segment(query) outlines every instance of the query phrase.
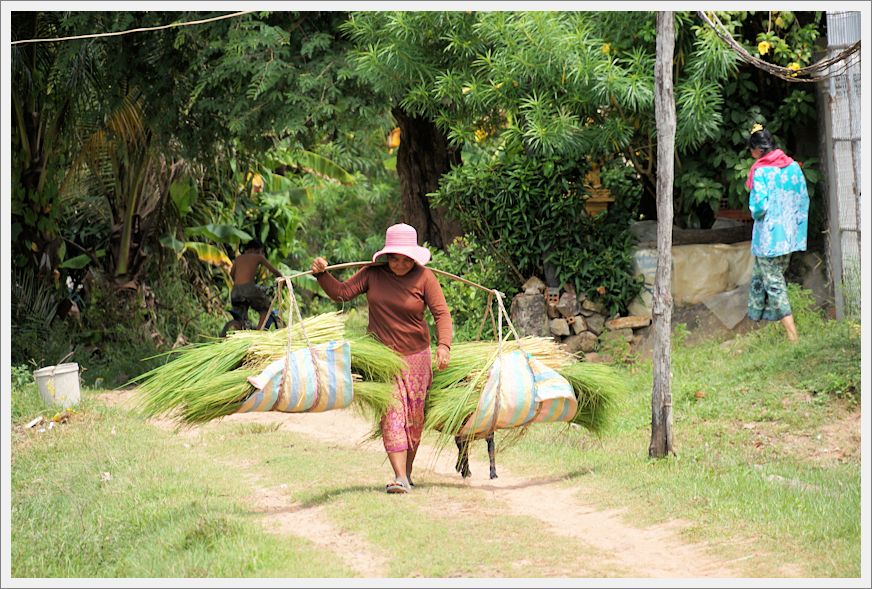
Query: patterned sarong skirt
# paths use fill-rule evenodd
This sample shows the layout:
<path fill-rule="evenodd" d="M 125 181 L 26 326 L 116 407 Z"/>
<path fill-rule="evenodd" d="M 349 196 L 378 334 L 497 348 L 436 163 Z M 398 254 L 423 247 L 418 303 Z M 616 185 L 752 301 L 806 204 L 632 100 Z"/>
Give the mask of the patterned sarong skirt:
<path fill-rule="evenodd" d="M 432 382 L 432 367 L 431 352 L 429 348 L 420 352 L 404 356 L 408 368 L 395 381 L 393 402 L 381 421 L 382 435 L 385 449 L 388 453 L 416 450 L 420 442 L 424 423 L 424 408 L 429 388 Z"/>

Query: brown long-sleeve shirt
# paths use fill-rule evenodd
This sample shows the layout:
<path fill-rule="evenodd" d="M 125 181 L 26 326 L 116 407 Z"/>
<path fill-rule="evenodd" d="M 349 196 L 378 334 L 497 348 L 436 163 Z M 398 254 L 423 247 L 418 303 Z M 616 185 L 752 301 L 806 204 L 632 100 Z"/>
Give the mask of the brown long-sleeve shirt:
<path fill-rule="evenodd" d="M 340 282 L 327 271 L 315 277 L 329 298 L 338 301 L 348 301 L 362 293 L 366 293 L 369 310 L 368 331 L 374 335 L 383 343 L 397 352 L 406 355 L 430 349 L 430 332 L 423 313 L 426 304 L 434 317 L 439 345 L 451 346 L 452 336 L 452 320 L 440 285 L 434 274 L 427 268 L 417 265 L 404 276 L 397 276 L 385 265 L 365 266 L 345 282 Z"/>

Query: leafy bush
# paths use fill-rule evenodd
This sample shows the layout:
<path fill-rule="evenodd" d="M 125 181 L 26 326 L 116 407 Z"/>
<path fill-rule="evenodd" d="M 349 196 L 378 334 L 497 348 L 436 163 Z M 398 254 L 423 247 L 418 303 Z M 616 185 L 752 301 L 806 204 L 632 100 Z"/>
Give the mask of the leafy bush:
<path fill-rule="evenodd" d="M 146 296 L 150 300 L 153 294 L 153 307 L 149 307 L 149 301 L 144 300 L 141 295 L 137 302 L 143 310 L 143 319 L 159 337 L 151 337 L 160 343 L 170 345 L 178 340 L 199 341 L 216 336 L 225 322 L 231 318 L 226 310 L 230 308 L 229 289 L 224 298 L 218 298 L 210 284 L 202 266 L 196 265 L 185 266 L 179 261 L 173 269 L 160 274 L 156 272 L 152 274 L 156 279 L 151 285 L 150 291 Z"/>
<path fill-rule="evenodd" d="M 397 187 L 395 183 L 371 183 L 362 181 L 354 186 L 327 185 L 321 188 L 315 198 L 302 204 L 302 236 L 307 249 L 299 258 L 293 260 L 300 269 L 308 269 L 312 259 L 317 255 L 323 255 L 331 264 L 367 260 L 384 245 L 385 228 L 397 221 L 393 220 L 397 206 Z"/>
<path fill-rule="evenodd" d="M 96 271 L 90 272 L 84 289 L 79 294 L 80 319 L 62 318 L 55 315 L 53 306 L 46 322 L 42 301 L 47 298 L 45 286 L 24 288 L 19 284 L 16 312 L 13 317 L 12 362 L 17 365 L 30 365 L 35 368 L 64 362 L 77 362 L 80 366 L 83 381 L 90 384 L 101 379 L 105 387 L 118 386 L 163 360 L 153 356 L 171 348 L 176 342 L 199 341 L 216 336 L 227 317 L 207 311 L 209 284 L 199 278 L 181 261 L 159 264 L 163 270 L 152 286 L 141 284 L 137 290 L 118 290 L 109 279 Z M 28 303 L 22 294 L 32 291 L 39 294 Z M 194 286 L 201 283 L 201 290 Z"/>
<path fill-rule="evenodd" d="M 713 211 L 717 211 L 723 192 L 723 185 L 711 177 L 711 172 L 697 162 L 690 162 L 683 174 L 677 176 L 675 184 L 679 194 L 676 203 L 677 214 L 684 219 L 684 224 L 691 228 L 700 228 L 702 223 L 699 214 L 700 209 L 707 206 Z"/>
<path fill-rule="evenodd" d="M 606 161 L 602 167 L 600 173 L 602 185 L 607 188 L 616 201 L 615 207 L 622 210 L 622 214 L 633 214 L 643 193 L 643 187 L 639 177 L 632 165 L 625 161 L 623 157 L 618 156 Z"/>
<path fill-rule="evenodd" d="M 57 364 L 71 351 L 71 339 L 69 335 L 70 322 L 57 317 L 58 291 L 54 286 L 27 270 L 15 272 L 12 282 L 11 327 L 11 359 L 13 364 L 30 364 L 36 367 Z"/>
<path fill-rule="evenodd" d="M 467 231 L 489 250 L 492 258 L 506 263 L 520 282 L 531 275 L 544 275 L 544 262 L 552 264 L 561 283 L 572 283 L 578 292 L 605 304 L 612 313 L 625 309 L 628 302 L 639 292 L 640 282 L 633 277 L 631 249 L 634 241 L 628 227 L 639 197 L 630 189 L 626 195 L 619 195 L 612 209 L 593 218 L 586 212 L 584 178 L 588 165 L 585 159 L 551 158 L 528 154 L 520 147 L 508 147 L 489 157 L 457 167 L 443 177 L 439 191 L 430 196 L 437 205 L 445 206 L 454 212 Z M 615 185 L 626 179 L 623 172 L 613 172 Z"/>
<path fill-rule="evenodd" d="M 713 218 L 707 211 L 717 213 L 722 203 L 732 209 L 748 209 L 748 191 L 744 185 L 752 160 L 746 143 L 750 130 L 755 123 L 761 123 L 774 135 L 776 144 L 792 157 L 802 163 L 812 201 L 811 231 L 821 226 L 816 210 L 822 206 L 815 193 L 822 178 L 817 162 L 818 142 L 815 135 L 817 110 L 815 91 L 802 84 L 784 84 L 776 78 L 742 67 L 710 80 L 700 90 L 709 90 L 717 85 L 718 115 L 720 120 L 707 141 L 699 145 L 680 148 L 675 172 L 676 200 L 676 223 L 686 227 L 708 227 Z M 803 68 L 811 63 L 815 39 L 822 33 L 822 12 L 794 12 L 780 11 L 771 13 L 759 12 L 723 12 L 718 15 L 734 36 L 755 48 L 761 58 L 784 67 L 793 64 Z M 722 49 L 717 45 L 704 43 L 698 46 L 701 55 L 713 56 Z M 701 41 L 703 29 L 697 29 L 696 35 Z"/>
<path fill-rule="evenodd" d="M 488 288 L 495 288 L 505 294 L 507 308 L 512 298 L 518 289 L 514 286 L 508 270 L 504 264 L 496 260 L 470 234 L 455 239 L 444 251 L 431 249 L 433 255 L 430 265 L 437 269 L 451 273 Z M 455 341 L 487 340 L 496 337 L 490 320 L 485 321 L 479 338 L 479 330 L 487 309 L 488 293 L 480 289 L 440 275 L 439 279 L 453 320 Z M 492 311 L 496 316 L 497 310 L 497 302 L 493 300 Z M 435 330 L 431 330 L 432 334 L 435 338 Z"/>

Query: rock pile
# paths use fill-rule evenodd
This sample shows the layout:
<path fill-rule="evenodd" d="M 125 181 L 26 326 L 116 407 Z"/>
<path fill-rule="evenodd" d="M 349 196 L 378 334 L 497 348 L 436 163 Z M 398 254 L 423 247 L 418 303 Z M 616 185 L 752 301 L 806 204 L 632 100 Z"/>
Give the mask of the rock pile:
<path fill-rule="evenodd" d="M 562 288 L 550 288 L 537 277 L 533 277 L 523 284 L 523 291 L 513 298 L 510 313 L 512 321 L 522 335 L 552 336 L 573 353 L 582 355 L 589 360 L 598 360 L 597 352 L 608 339 L 616 339 L 634 346 L 642 338 L 633 331 L 644 328 L 651 324 L 651 318 L 640 316 L 610 317 L 602 304 L 588 299 L 584 293 L 577 294 L 569 283 Z"/>

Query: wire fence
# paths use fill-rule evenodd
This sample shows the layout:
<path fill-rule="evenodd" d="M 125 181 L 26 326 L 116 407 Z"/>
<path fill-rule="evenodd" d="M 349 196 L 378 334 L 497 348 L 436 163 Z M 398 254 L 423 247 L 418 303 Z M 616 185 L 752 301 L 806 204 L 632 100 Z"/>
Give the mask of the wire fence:
<path fill-rule="evenodd" d="M 846 67 L 825 73 L 821 87 L 825 124 L 824 148 L 827 171 L 828 207 L 829 213 L 828 252 L 830 273 L 833 281 L 837 317 L 859 318 L 861 291 L 861 103 L 861 69 L 858 60 L 851 60 Z M 860 12 L 852 11 L 827 11 L 828 55 L 834 57 L 860 41 Z"/>

